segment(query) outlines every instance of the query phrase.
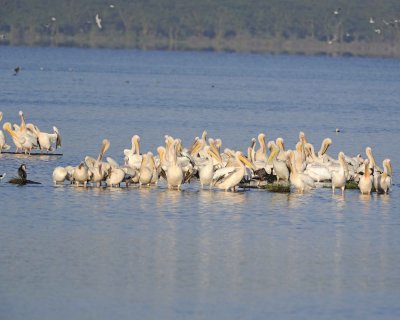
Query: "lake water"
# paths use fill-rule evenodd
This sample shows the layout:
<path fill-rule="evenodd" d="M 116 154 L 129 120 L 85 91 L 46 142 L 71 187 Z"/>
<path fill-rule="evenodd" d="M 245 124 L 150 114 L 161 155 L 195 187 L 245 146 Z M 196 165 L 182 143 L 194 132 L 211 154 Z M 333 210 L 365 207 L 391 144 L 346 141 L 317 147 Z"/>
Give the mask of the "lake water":
<path fill-rule="evenodd" d="M 0 171 L 12 177 L 21 163 L 27 163 L 29 180 L 40 181 L 40 185 L 16 186 L 0 181 L 0 319 L 356 319 L 400 319 L 400 204 L 398 184 L 400 153 L 397 143 L 400 137 L 400 60 L 205 53 L 142 52 L 125 50 L 43 49 L 0 47 L 0 109 L 4 114 L 4 120 L 19 124 L 18 111 L 24 110 L 27 121 L 37 124 L 43 131 L 50 131 L 53 125 L 58 126 L 63 138 L 62 157 L 33 157 L 0 155 Z M 252 137 L 264 131 L 268 141 L 282 135 L 288 147 L 293 148 L 302 130 L 318 149 L 323 138 L 329 137 L 334 141 L 328 153 L 335 157 L 340 150 L 350 155 L 365 154 L 365 146 L 371 146 L 377 162 L 391 158 L 395 184 L 390 195 L 361 196 L 358 190 L 347 190 L 344 197 L 332 194 L 330 189 L 317 189 L 305 194 L 279 194 L 255 189 L 236 193 L 201 190 L 196 182 L 184 186 L 182 191 L 167 190 L 163 182 L 157 187 L 140 189 L 136 187 L 107 189 L 64 186 L 53 186 L 50 175 L 56 166 L 76 165 L 87 155 L 97 156 L 103 138 L 111 140 L 111 146 L 106 154 L 123 163 L 122 150 L 129 147 L 132 134 L 141 135 L 142 151 L 153 151 L 163 143 L 165 133 L 180 138 L 186 146 L 205 129 L 213 137 L 222 137 L 223 146 L 245 151 Z M 23 68 L 17 76 L 13 76 L 13 69 L 19 65 Z"/>

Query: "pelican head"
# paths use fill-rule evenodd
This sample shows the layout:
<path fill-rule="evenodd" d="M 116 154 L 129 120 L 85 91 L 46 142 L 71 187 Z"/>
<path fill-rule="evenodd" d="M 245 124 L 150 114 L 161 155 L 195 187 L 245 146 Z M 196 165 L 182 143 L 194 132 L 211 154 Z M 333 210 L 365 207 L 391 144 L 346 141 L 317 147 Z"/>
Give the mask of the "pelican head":
<path fill-rule="evenodd" d="M 235 154 L 236 158 L 242 162 L 243 164 L 247 166 L 254 171 L 257 170 L 255 166 L 244 156 L 242 152 L 238 151 Z"/>
<path fill-rule="evenodd" d="M 276 144 L 281 150 L 285 151 L 284 139 L 280 137 L 279 136 L 276 140 Z"/>
<path fill-rule="evenodd" d="M 324 155 L 327 151 L 329 147 L 332 143 L 332 140 L 329 138 L 325 138 L 322 143 L 321 148 L 319 152 L 320 157 L 321 156 Z"/>
<path fill-rule="evenodd" d="M 100 161 L 102 160 L 104 154 L 108 149 L 110 145 L 110 141 L 108 139 L 104 139 L 102 142 L 102 146 L 97 160 Z"/>
<path fill-rule="evenodd" d="M 299 134 L 299 139 L 302 143 L 306 143 L 308 142 L 307 140 L 304 132 L 300 131 Z"/>
<path fill-rule="evenodd" d="M 392 176 L 392 168 L 391 164 L 390 159 L 386 159 L 383 161 L 383 165 L 386 169 L 387 167 L 388 174 L 391 178 Z"/>
<path fill-rule="evenodd" d="M 375 166 L 375 160 L 373 156 L 371 147 L 367 146 L 365 151 L 368 158 L 372 166 Z"/>

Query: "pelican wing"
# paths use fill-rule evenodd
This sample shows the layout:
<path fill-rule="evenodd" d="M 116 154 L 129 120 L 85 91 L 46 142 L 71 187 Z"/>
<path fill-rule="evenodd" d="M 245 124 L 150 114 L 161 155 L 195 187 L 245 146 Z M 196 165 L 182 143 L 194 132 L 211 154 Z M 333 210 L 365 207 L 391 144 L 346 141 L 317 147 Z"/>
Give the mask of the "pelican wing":
<path fill-rule="evenodd" d="M 224 167 L 226 168 L 219 169 L 214 173 L 213 177 L 214 183 L 219 182 L 225 179 L 233 172 L 238 168 L 232 167 Z"/>

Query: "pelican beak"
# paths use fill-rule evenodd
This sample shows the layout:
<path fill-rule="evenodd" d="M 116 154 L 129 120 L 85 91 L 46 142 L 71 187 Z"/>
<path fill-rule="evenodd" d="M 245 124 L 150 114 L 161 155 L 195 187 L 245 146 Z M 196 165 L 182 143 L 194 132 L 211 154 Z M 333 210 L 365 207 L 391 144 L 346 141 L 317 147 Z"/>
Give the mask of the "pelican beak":
<path fill-rule="evenodd" d="M 216 146 L 215 145 L 215 141 L 214 143 L 210 143 L 210 150 L 214 155 L 217 161 L 221 163 L 222 161 L 222 157 L 221 159 L 220 153 Z"/>
<path fill-rule="evenodd" d="M 139 138 L 136 138 L 134 141 L 135 146 L 136 150 L 136 154 L 139 155 L 140 155 L 140 149 L 139 140 L 140 142 Z"/>
<path fill-rule="evenodd" d="M 255 166 L 244 156 L 243 155 L 239 155 L 239 157 L 240 161 L 244 163 L 247 166 L 254 171 L 257 170 Z"/>
<path fill-rule="evenodd" d="M 195 156 L 196 156 L 202 145 L 202 143 L 200 143 L 200 140 L 197 140 L 194 144 L 190 153 L 190 155 L 194 157 Z"/>
<path fill-rule="evenodd" d="M 267 158 L 267 162 L 269 162 L 270 163 L 274 158 L 278 152 L 280 150 L 276 147 L 273 147 L 273 149 L 268 159 Z"/>
<path fill-rule="evenodd" d="M 6 123 L 3 125 L 3 129 L 7 131 L 14 139 L 18 139 L 18 137 L 16 133 L 12 130 L 10 123 Z"/>
<path fill-rule="evenodd" d="M 387 166 L 388 172 L 390 177 L 392 177 L 392 167 L 390 161 L 387 162 Z"/>

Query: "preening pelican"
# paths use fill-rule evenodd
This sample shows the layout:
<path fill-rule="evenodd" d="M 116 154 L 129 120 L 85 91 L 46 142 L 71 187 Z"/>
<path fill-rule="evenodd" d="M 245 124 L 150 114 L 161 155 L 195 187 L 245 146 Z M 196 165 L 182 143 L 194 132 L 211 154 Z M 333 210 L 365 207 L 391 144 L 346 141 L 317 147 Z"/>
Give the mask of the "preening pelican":
<path fill-rule="evenodd" d="M 16 153 L 20 149 L 24 150 L 26 154 L 27 152 L 29 155 L 32 149 L 37 147 L 38 145 L 37 138 L 31 134 L 29 132 L 25 126 L 25 130 L 17 132 L 12 129 L 10 124 L 11 123 L 7 122 L 3 124 L 3 129 L 7 131 L 11 136 L 14 143 L 16 147 Z"/>
<path fill-rule="evenodd" d="M 378 193 L 388 193 L 392 184 L 392 169 L 390 161 L 390 159 L 384 159 L 383 164 L 384 172 L 381 174 L 377 174 L 376 179 L 374 177 L 374 184 L 375 188 Z"/>
<path fill-rule="evenodd" d="M 139 172 L 139 182 L 140 186 L 143 185 L 148 185 L 152 182 L 153 176 L 153 174 L 156 174 L 155 167 L 154 159 L 153 158 L 153 154 L 150 152 L 146 153 L 148 154 L 144 154 L 143 153 L 141 166 Z"/>
<path fill-rule="evenodd" d="M 246 171 L 244 166 L 246 165 L 253 170 L 256 170 L 255 166 L 250 162 L 243 155 L 241 151 L 236 151 L 234 161 L 230 161 L 230 165 L 224 168 L 220 169 L 216 171 L 213 177 L 214 182 L 214 186 L 220 189 L 227 191 L 231 190 L 234 191 L 236 186 L 238 185 L 245 175 Z"/>
<path fill-rule="evenodd" d="M 346 172 L 348 171 L 347 166 L 343 152 L 339 152 L 338 156 L 338 160 L 340 164 L 340 167 L 338 171 L 332 171 L 331 175 L 332 177 L 332 193 L 335 193 L 335 188 L 341 188 L 342 192 L 342 195 L 344 195 L 345 186 L 346 182 L 346 176 L 347 178 Z"/>
<path fill-rule="evenodd" d="M 201 186 L 202 190 L 204 186 L 204 185 L 209 186 L 211 190 L 212 184 L 212 182 L 214 174 L 214 170 L 213 157 L 216 157 L 211 150 L 211 146 L 206 146 L 204 149 L 206 156 L 207 157 L 205 162 L 203 162 L 203 164 L 198 167 L 199 173 L 199 178 Z"/>
<path fill-rule="evenodd" d="M 58 166 L 60 167 L 56 167 L 53 171 L 53 173 L 52 175 L 54 184 L 63 183 L 65 180 L 67 176 L 68 172 L 66 169 L 67 168 L 62 167 Z"/>
<path fill-rule="evenodd" d="M 370 163 L 368 159 L 364 161 L 364 175 L 361 176 L 358 185 L 361 193 L 364 194 L 370 194 L 372 189 L 372 184 L 373 184 L 371 176 L 369 167 Z"/>
<path fill-rule="evenodd" d="M 53 146 L 52 148 L 52 143 L 55 143 L 55 149 L 56 149 L 61 146 L 61 137 L 57 128 L 53 126 L 53 133 L 49 133 L 41 132 L 40 129 L 32 124 L 27 124 L 26 126 L 29 130 L 35 134 L 38 140 L 40 149 L 42 151 L 54 151 Z"/>
<path fill-rule="evenodd" d="M 125 160 L 125 164 L 131 168 L 139 170 L 141 165 L 142 159 L 142 157 L 140 153 L 140 138 L 137 134 L 132 137 L 132 148 L 130 149 L 126 149 L 124 150 Z"/>
<path fill-rule="evenodd" d="M 113 158 L 107 157 L 107 161 L 109 165 L 108 171 L 107 174 L 106 182 L 108 187 L 119 186 L 125 179 L 125 172 Z"/>
<path fill-rule="evenodd" d="M 90 180 L 91 176 L 91 175 L 87 167 L 84 162 L 81 162 L 73 171 L 73 180 L 77 186 L 78 185 L 81 183 L 86 187 L 88 181 Z"/>

